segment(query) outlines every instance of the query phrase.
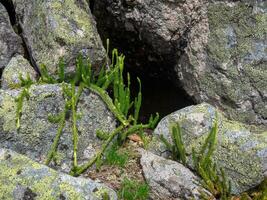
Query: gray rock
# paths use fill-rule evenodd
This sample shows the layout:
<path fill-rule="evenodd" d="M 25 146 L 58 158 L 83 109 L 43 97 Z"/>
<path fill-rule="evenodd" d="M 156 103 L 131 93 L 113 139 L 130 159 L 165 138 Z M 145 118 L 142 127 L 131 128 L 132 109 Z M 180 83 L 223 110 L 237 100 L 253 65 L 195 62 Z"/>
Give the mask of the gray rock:
<path fill-rule="evenodd" d="M 211 196 L 211 194 L 203 188 L 200 184 L 200 179 L 195 175 L 187 168 L 181 164 L 177 162 L 160 157 L 150 152 L 144 150 L 140 150 L 141 152 L 141 158 L 140 163 L 142 167 L 144 176 L 150 187 L 151 192 L 150 197 L 152 199 L 164 200 L 169 199 L 175 200 L 190 199 L 202 199 L 200 192 L 204 193 L 209 196 Z"/>
<path fill-rule="evenodd" d="M 263 132 L 253 126 L 247 126 L 238 122 L 229 120 L 223 116 L 221 112 L 218 112 L 218 135 L 216 149 L 212 158 L 214 163 L 225 171 L 225 175 L 232 182 L 232 193 L 240 193 L 254 187 L 263 181 L 265 176 L 267 177 L 267 131 Z M 163 145 L 158 136 L 162 134 L 167 139 L 172 142 L 169 129 L 172 124 L 179 123 L 182 129 L 182 137 L 185 145 L 187 156 L 192 155 L 192 148 L 195 148 L 197 152 L 204 142 L 210 130 L 213 125 L 213 121 L 215 117 L 216 109 L 208 104 L 204 103 L 199 105 L 187 107 L 171 114 L 162 119 L 154 131 L 155 137 L 150 146 L 150 150 L 159 155 L 164 156 L 168 156 L 165 146 Z M 189 159 L 188 164 L 191 168 L 194 168 L 191 158 Z"/>
<path fill-rule="evenodd" d="M 34 83 L 36 80 L 37 74 L 36 72 L 27 60 L 20 55 L 18 55 L 13 57 L 5 68 L 2 75 L 2 80 L 1 85 L 2 89 L 8 89 L 17 88 L 21 86 L 21 81 L 20 77 L 21 77 L 26 80 L 28 78 L 30 78 Z"/>
<path fill-rule="evenodd" d="M 20 37 L 15 33 L 12 27 L 10 22 L 8 13 L 3 5 L 0 2 L 0 71 L 7 65 L 12 57 L 16 54 L 23 54 L 24 51 L 22 45 L 22 41 Z"/>
<path fill-rule="evenodd" d="M 110 200 L 116 200 L 117 198 L 116 193 L 105 185 L 95 182 L 87 177 L 87 179 L 81 178 L 75 178 L 65 174 L 58 172 L 36 162 L 24 156 L 9 150 L 0 148 L 0 199 L 11 199 L 15 200 L 28 199 L 50 199 L 81 200 L 102 200 L 104 195 L 108 195 Z"/>
<path fill-rule="evenodd" d="M 90 12 L 88 4 L 85 0 L 81 0 L 77 1 L 73 0 L 66 1 L 56 0 L 51 1 L 41 0 L 32 1 L 30 0 L 13 0 L 18 21 L 23 31 L 22 35 L 28 48 L 30 55 L 37 65 L 44 64 L 47 66 L 48 70 L 51 74 L 55 74 L 57 70 L 57 66 L 60 58 L 63 57 L 67 65 L 67 72 L 74 72 L 74 64 L 79 52 L 85 57 L 89 58 L 94 68 L 99 69 L 104 63 L 106 59 L 106 54 L 99 36 L 97 32 L 95 22 Z"/>
<path fill-rule="evenodd" d="M 131 59 L 137 61 L 135 65 L 140 66 L 140 61 L 146 60 L 141 70 L 145 75 L 148 66 L 153 66 L 148 71 L 154 70 L 162 76 L 167 71 L 176 84 L 181 85 L 189 95 L 199 103 L 207 102 L 224 110 L 230 118 L 246 123 L 267 125 L 267 81 L 267 35 L 267 1 L 233 1 L 223 0 L 219 1 L 209 0 L 181 0 L 177 1 L 169 0 L 164 1 L 150 0 L 122 1 L 103 0 L 95 2 L 95 9 L 94 13 L 97 17 L 98 26 L 104 37 L 108 37 L 123 47 L 125 52 L 130 51 Z M 114 28 L 120 32 L 110 31 Z M 152 61 L 146 64 L 148 60 Z"/>
<path fill-rule="evenodd" d="M 22 90 L 0 90 L 0 148 L 7 148 L 26 155 L 31 158 L 40 162 L 44 162 L 59 127 L 59 123 L 52 123 L 48 118 L 49 115 L 55 115 L 60 113 L 64 110 L 65 103 L 62 89 L 62 85 L 57 84 L 53 85 L 32 85 L 29 90 L 29 99 L 25 98 L 23 102 L 22 113 L 20 120 L 20 127 L 17 131 L 16 122 L 16 116 L 17 104 L 16 99 L 20 94 Z M 77 121 L 77 126 L 79 134 L 78 151 L 78 155 L 79 165 L 89 160 L 100 147 L 102 142 L 97 139 L 95 130 L 100 129 L 108 132 L 113 130 L 116 125 L 116 121 L 112 114 L 98 96 L 86 89 L 80 97 L 77 109 L 78 120 Z M 68 113 L 69 117 L 67 121 L 60 140 L 56 157 L 56 161 L 51 163 L 53 167 L 68 173 L 72 165 L 73 148 L 72 135 L 72 114 Z"/>

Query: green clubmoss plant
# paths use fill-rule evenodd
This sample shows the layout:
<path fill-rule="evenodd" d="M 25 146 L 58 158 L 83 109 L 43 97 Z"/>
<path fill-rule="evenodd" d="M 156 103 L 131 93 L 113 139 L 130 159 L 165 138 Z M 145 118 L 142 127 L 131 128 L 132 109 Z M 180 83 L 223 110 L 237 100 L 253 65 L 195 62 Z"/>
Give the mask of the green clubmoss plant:
<path fill-rule="evenodd" d="M 194 148 L 192 151 L 192 155 L 195 168 L 197 172 L 201 177 L 202 179 L 202 185 L 207 189 L 216 197 L 218 197 L 223 200 L 227 200 L 231 197 L 230 193 L 231 189 L 231 183 L 226 178 L 224 172 L 222 168 L 218 168 L 215 163 L 213 163 L 212 159 L 212 155 L 213 155 L 216 148 L 218 131 L 218 122 L 216 117 L 215 123 L 207 137 L 199 152 L 196 152 Z"/>
<path fill-rule="evenodd" d="M 152 116 L 147 124 L 138 124 L 138 120 L 142 97 L 141 88 L 141 81 L 138 79 L 140 89 L 138 95 L 133 102 L 131 101 L 130 84 L 130 75 L 127 73 L 127 81 L 125 84 L 123 75 L 124 73 L 124 61 L 125 57 L 119 54 L 115 48 L 112 52 L 112 61 L 107 70 L 105 65 L 96 76 L 91 69 L 91 65 L 88 59 L 84 59 L 80 54 L 76 61 L 76 70 L 74 75 L 72 78 L 65 75 L 64 68 L 65 68 L 64 63 L 61 59 L 60 62 L 57 77 L 51 77 L 43 64 L 41 67 L 41 75 L 40 82 L 47 83 L 60 83 L 71 82 L 71 88 L 67 87 L 63 87 L 63 92 L 66 97 L 65 104 L 65 110 L 59 121 L 60 125 L 52 146 L 47 157 L 47 164 L 49 164 L 51 160 L 56 153 L 56 151 L 64 125 L 63 121 L 68 111 L 72 112 L 72 125 L 73 151 L 73 167 L 71 171 L 71 175 L 78 176 L 94 164 L 100 161 L 106 150 L 114 139 L 117 138 L 118 144 L 123 144 L 129 135 L 143 130 L 147 128 L 154 128 L 159 118 L 158 114 L 154 117 Z M 96 133 L 98 137 L 104 140 L 104 143 L 102 147 L 96 155 L 84 165 L 78 166 L 77 154 L 78 144 L 77 113 L 77 105 L 81 94 L 84 88 L 88 89 L 100 96 L 100 97 L 109 109 L 121 124 L 118 128 L 111 133 L 107 134 L 100 130 Z M 113 98 L 109 97 L 108 90 L 113 91 Z M 76 86 L 80 86 L 76 93 Z"/>
<path fill-rule="evenodd" d="M 168 151 L 170 151 L 172 154 L 172 159 L 174 160 L 181 161 L 185 166 L 186 162 L 186 154 L 184 144 L 182 138 L 180 125 L 178 124 L 173 124 L 170 129 L 171 129 L 171 133 L 172 141 L 173 144 L 170 144 L 166 138 L 165 139 L 163 135 L 160 136 L 161 141 L 165 144 L 165 145 Z"/>
<path fill-rule="evenodd" d="M 20 121 L 22 113 L 23 103 L 23 102 L 25 98 L 28 99 L 29 97 L 29 93 L 28 88 L 23 88 L 20 94 L 16 99 L 17 104 L 16 117 L 16 127 L 18 131 L 20 128 Z"/>
<path fill-rule="evenodd" d="M 28 73 L 26 79 L 23 78 L 21 74 L 19 76 L 20 81 L 20 85 L 22 88 L 22 90 L 20 94 L 16 99 L 17 104 L 16 115 L 16 127 L 18 131 L 20 127 L 20 121 L 22 113 L 23 103 L 23 102 L 25 98 L 28 99 L 29 97 L 29 89 L 33 82 L 31 79 L 29 74 Z"/>
<path fill-rule="evenodd" d="M 194 150 L 196 149 L 192 149 L 192 155 L 194 166 L 197 172 L 202 179 L 202 185 L 208 190 L 217 198 L 217 197 L 223 200 L 227 200 L 231 197 L 230 193 L 231 189 L 231 185 L 226 178 L 223 169 L 218 169 L 216 165 L 212 162 L 212 157 L 216 148 L 217 141 L 218 127 L 217 116 L 215 122 L 215 123 L 200 149 L 198 153 Z M 171 126 L 170 130 L 172 139 L 172 144 L 168 142 L 168 140 L 161 135 L 160 138 L 163 143 L 166 147 L 168 151 L 172 152 L 172 157 L 174 160 L 181 161 L 185 165 L 187 165 L 186 154 L 185 148 L 183 143 L 181 129 L 179 125 L 180 124 L 176 124 Z M 210 198 L 205 196 L 207 195 L 203 193 L 203 199 L 208 199 Z"/>

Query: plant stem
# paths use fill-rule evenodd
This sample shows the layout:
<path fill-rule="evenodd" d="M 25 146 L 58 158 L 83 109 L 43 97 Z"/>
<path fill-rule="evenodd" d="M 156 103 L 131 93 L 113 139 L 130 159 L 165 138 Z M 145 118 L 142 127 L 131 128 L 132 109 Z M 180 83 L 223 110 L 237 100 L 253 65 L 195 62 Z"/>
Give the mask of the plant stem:
<path fill-rule="evenodd" d="M 85 164 L 75 169 L 70 172 L 70 175 L 75 176 L 79 176 L 81 174 L 93 165 L 103 154 L 106 149 L 110 143 L 115 137 L 117 135 L 127 126 L 121 125 L 111 133 L 110 136 L 104 144 L 99 152 L 89 161 Z"/>
<path fill-rule="evenodd" d="M 77 168 L 78 164 L 77 158 L 78 142 L 78 137 L 77 120 L 77 111 L 76 111 L 78 100 L 83 90 L 83 84 L 80 85 L 78 91 L 76 95 L 75 90 L 75 86 L 73 83 L 72 88 L 71 104 L 72 116 L 72 121 L 73 139 L 73 165 L 74 171 Z"/>
<path fill-rule="evenodd" d="M 125 126 L 127 126 L 129 123 L 126 119 L 124 115 L 119 111 L 118 110 L 113 103 L 111 98 L 109 96 L 106 91 L 105 91 L 101 88 L 93 84 L 92 83 L 89 87 L 89 89 L 100 96 L 110 110 L 121 123 Z"/>
<path fill-rule="evenodd" d="M 65 121 L 67 109 L 65 107 L 65 109 L 62 114 L 60 121 L 60 125 L 55 138 L 48 154 L 45 164 L 48 165 L 49 165 L 51 161 L 55 155 L 56 149 L 57 151 L 58 144 L 64 128 L 65 126 Z"/>

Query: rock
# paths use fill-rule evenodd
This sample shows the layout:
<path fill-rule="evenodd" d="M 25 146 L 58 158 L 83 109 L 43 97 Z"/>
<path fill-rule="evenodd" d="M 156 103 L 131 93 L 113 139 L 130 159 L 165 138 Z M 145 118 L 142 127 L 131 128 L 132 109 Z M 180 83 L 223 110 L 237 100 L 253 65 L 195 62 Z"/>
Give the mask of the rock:
<path fill-rule="evenodd" d="M 214 163 L 223 169 L 227 178 L 232 182 L 232 193 L 237 194 L 252 188 L 256 186 L 264 180 L 264 177 L 267 177 L 267 131 L 261 133 L 255 126 L 249 126 L 233 121 L 229 120 L 223 116 L 221 112 L 218 112 L 218 137 L 215 151 L 212 157 Z M 216 109 L 208 104 L 205 103 L 197 105 L 184 108 L 169 115 L 162 119 L 154 131 L 155 137 L 150 146 L 150 150 L 159 155 L 168 156 L 168 154 L 162 152 L 167 150 L 158 137 L 161 133 L 167 139 L 172 142 L 170 135 L 169 127 L 174 123 L 179 123 L 182 129 L 182 136 L 185 146 L 187 155 L 192 155 L 192 148 L 195 148 L 197 152 L 204 141 L 213 125 L 213 121 L 215 117 Z M 194 168 L 192 161 L 190 159 L 188 165 L 192 168 Z"/>
<path fill-rule="evenodd" d="M 28 61 L 20 55 L 16 55 L 18 56 L 13 57 L 5 68 L 2 75 L 2 83 L 1 85 L 2 89 L 8 89 L 16 88 L 21 86 L 21 81 L 20 77 L 21 77 L 26 80 L 29 78 L 34 82 L 36 81 L 37 74 L 33 68 Z"/>
<path fill-rule="evenodd" d="M 16 200 L 25 199 L 60 199 L 71 200 L 75 199 L 80 200 L 99 200 L 103 199 L 104 195 L 108 195 L 110 199 L 114 200 L 117 199 L 116 193 L 105 185 L 95 182 L 87 177 L 87 179 L 81 178 L 75 178 L 51 169 L 44 165 L 37 163 L 26 157 L 10 150 L 0 148 L 0 199 L 12 199 Z"/>
<path fill-rule="evenodd" d="M 182 86 L 189 95 L 198 103 L 207 102 L 224 110 L 230 118 L 246 123 L 263 125 L 267 127 L 267 80 L 267 1 L 233 1 L 223 0 L 219 1 L 207 0 L 182 0 L 176 1 L 170 0 L 164 1 L 150 0 L 122 1 L 102 0 L 104 1 L 95 1 L 94 13 L 97 17 L 98 27 L 104 38 L 109 37 L 123 48 L 125 52 L 129 52 L 128 60 L 136 61 L 134 65 L 141 66 L 140 62 L 144 62 L 140 71 L 147 76 L 147 66 L 151 66 L 150 73 L 155 71 L 162 76 L 170 76 L 176 85 Z M 120 31 L 112 31 L 115 29 Z"/>
<path fill-rule="evenodd" d="M 77 1 L 73 0 L 64 1 L 58 0 L 49 1 L 41 0 L 34 1 L 26 0 L 13 0 L 17 18 L 20 25 L 23 31 L 22 35 L 28 47 L 29 54 L 39 67 L 41 63 L 46 65 L 50 74 L 56 74 L 58 63 L 61 57 L 63 58 L 67 65 L 67 72 L 73 72 L 75 60 L 80 52 L 84 57 L 89 58 L 94 68 L 97 69 L 101 68 L 106 59 L 106 53 L 96 29 L 94 20 L 90 12 L 88 4 L 85 0 L 81 0 Z"/>
<path fill-rule="evenodd" d="M 16 100 L 23 90 L 0 90 L 0 148 L 8 148 L 25 155 L 39 162 L 44 162 L 59 127 L 59 123 L 52 123 L 48 116 L 56 116 L 63 111 L 65 104 L 61 83 L 52 85 L 32 85 L 29 90 L 29 98 L 24 98 L 20 120 L 20 127 L 17 131 L 16 122 L 16 116 L 17 104 Z M 95 130 L 100 129 L 109 132 L 115 129 L 116 121 L 112 114 L 98 96 L 88 90 L 84 90 L 79 100 L 77 108 L 77 117 L 78 115 L 77 126 L 79 135 L 78 144 L 78 158 L 79 164 L 82 164 L 91 158 L 101 145 L 102 142 L 97 139 Z M 68 172 L 72 166 L 73 147 L 72 136 L 72 115 L 69 111 L 67 114 L 68 118 L 60 140 L 56 157 L 51 166 L 64 172 Z"/>
<path fill-rule="evenodd" d="M 3 5 L 0 2 L 0 72 L 7 65 L 12 57 L 16 54 L 23 54 L 24 50 L 23 51 L 22 41 L 20 37 L 15 33 L 11 25 L 8 13 Z"/>
<path fill-rule="evenodd" d="M 150 198 L 153 199 L 163 200 L 168 199 L 176 200 L 185 199 L 202 199 L 200 192 L 205 193 L 209 196 L 211 196 L 210 193 L 200 186 L 199 178 L 195 175 L 187 168 L 181 164 L 177 162 L 160 157 L 148 151 L 141 150 L 141 158 L 140 163 L 142 167 L 144 176 L 150 187 L 151 192 Z"/>

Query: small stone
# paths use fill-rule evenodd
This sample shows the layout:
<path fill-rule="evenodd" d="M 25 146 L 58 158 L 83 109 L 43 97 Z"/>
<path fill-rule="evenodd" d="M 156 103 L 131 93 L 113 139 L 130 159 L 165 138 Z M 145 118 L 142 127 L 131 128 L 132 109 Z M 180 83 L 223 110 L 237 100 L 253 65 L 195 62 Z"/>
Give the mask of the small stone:
<path fill-rule="evenodd" d="M 142 167 L 145 178 L 150 187 L 151 193 L 151 199 L 157 199 L 161 200 L 170 199 L 176 200 L 185 199 L 190 199 L 201 200 L 201 193 L 205 193 L 208 196 L 212 196 L 209 192 L 201 186 L 200 182 L 200 178 L 196 176 L 193 172 L 181 164 L 177 162 L 163 158 L 152 153 L 151 152 L 140 149 L 141 153 L 141 159 L 140 163 Z"/>
<path fill-rule="evenodd" d="M 28 78 L 32 80 L 32 82 L 36 82 L 37 73 L 36 72 L 30 64 L 23 56 L 19 55 L 13 57 L 5 68 L 2 75 L 2 86 L 1 84 L 2 89 L 12 89 L 19 88 L 21 85 L 21 78 L 25 80 L 29 79 Z"/>

